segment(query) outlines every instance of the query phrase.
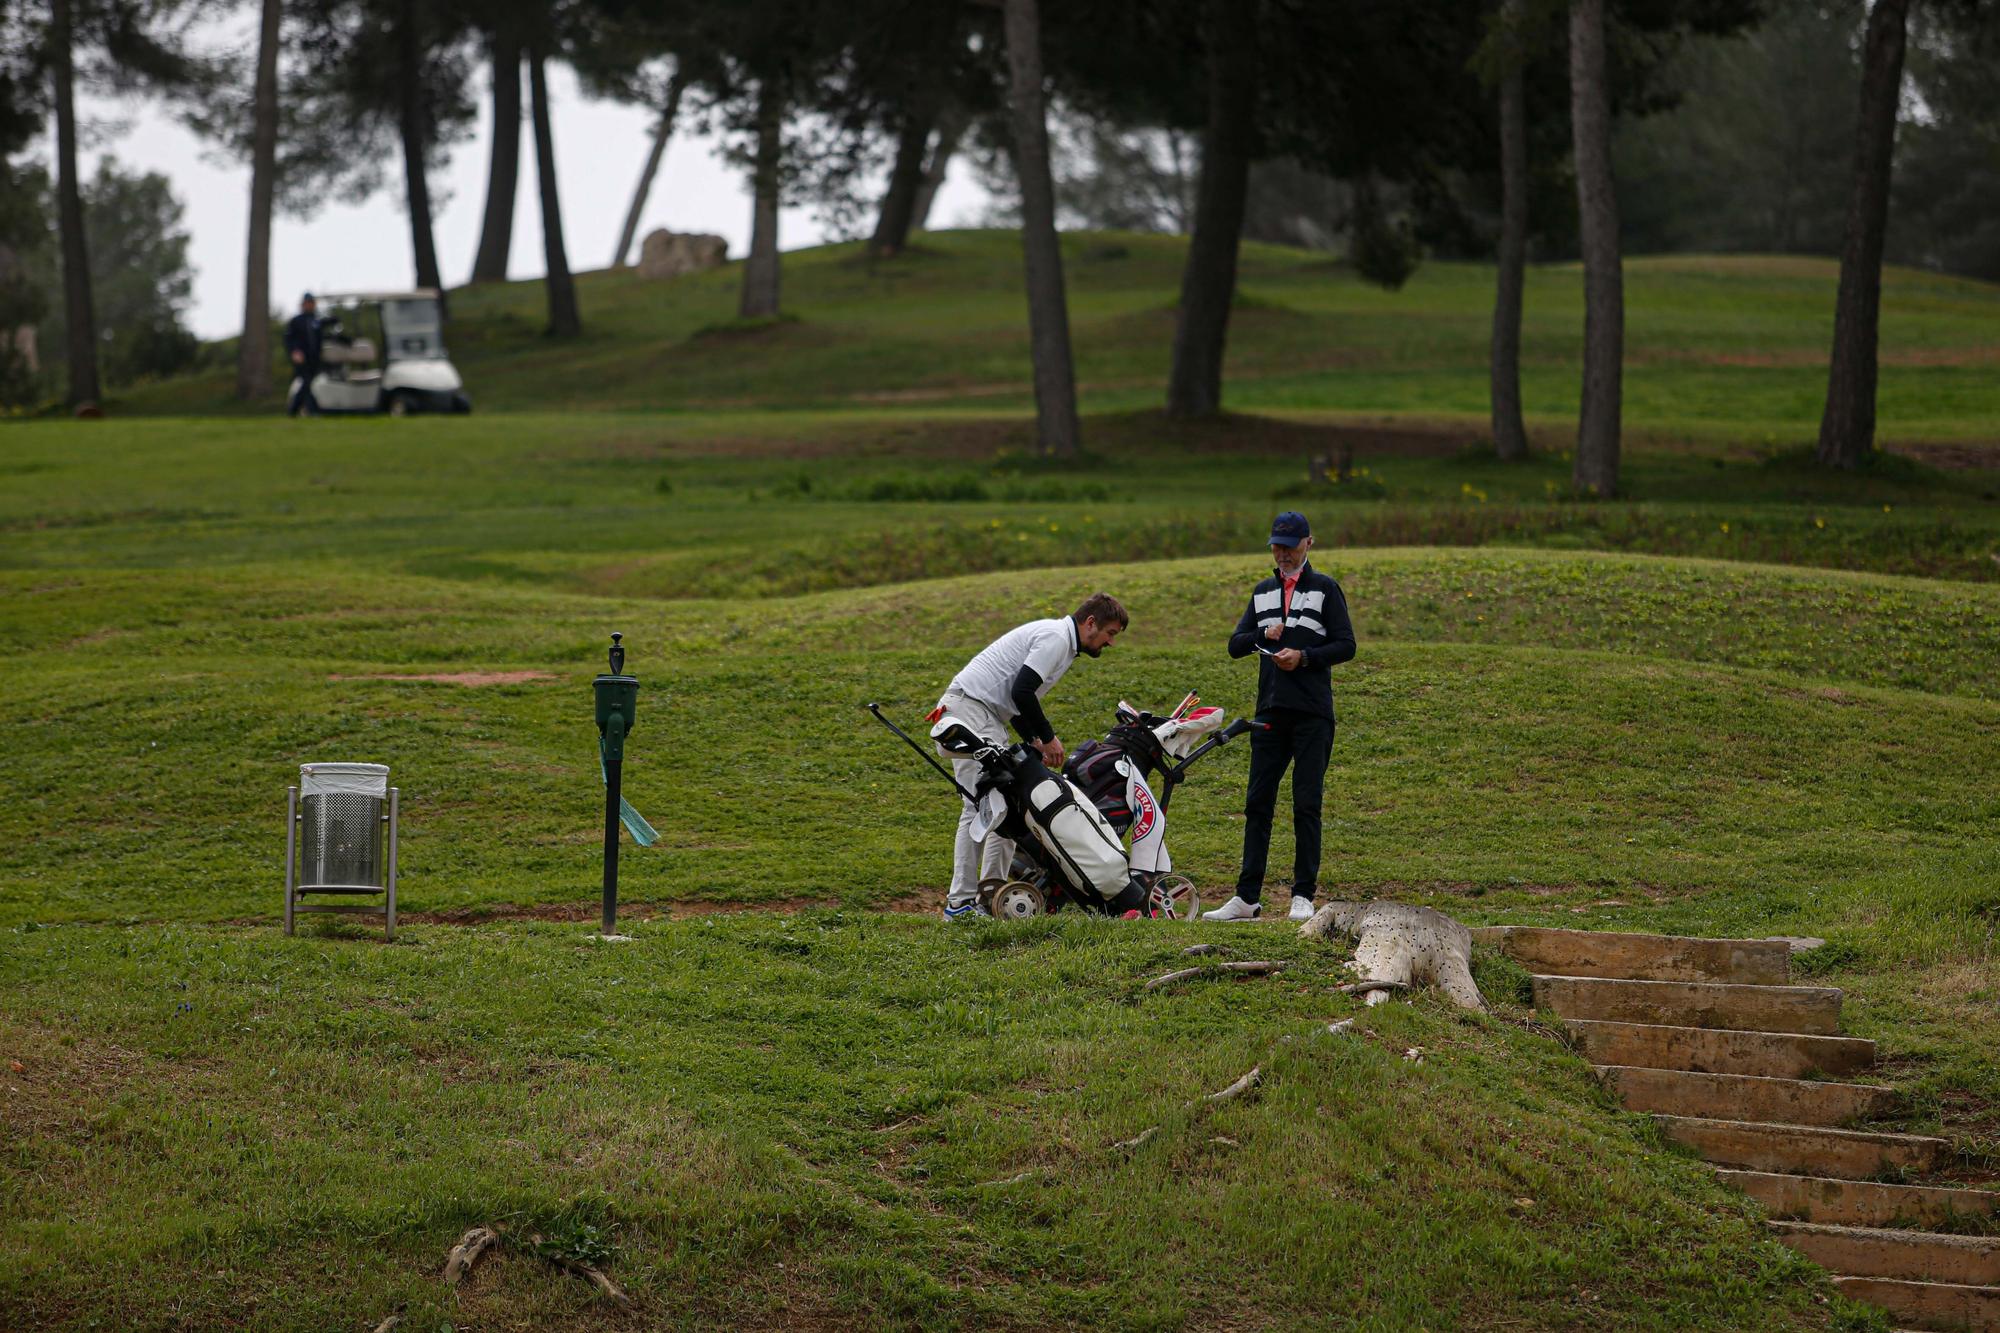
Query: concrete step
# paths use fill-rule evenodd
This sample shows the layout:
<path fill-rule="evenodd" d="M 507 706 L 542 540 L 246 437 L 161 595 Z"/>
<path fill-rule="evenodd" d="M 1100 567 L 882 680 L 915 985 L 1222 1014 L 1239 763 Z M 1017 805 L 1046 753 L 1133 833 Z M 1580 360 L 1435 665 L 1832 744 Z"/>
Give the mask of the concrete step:
<path fill-rule="evenodd" d="M 2000 1237 L 1955 1235 L 1916 1231 L 1848 1227 L 1789 1221 L 1774 1221 L 1769 1224 L 1780 1240 L 1835 1274 L 1852 1276 L 1896 1278 L 1915 1281 L 1978 1286 L 2000 1285 Z"/>
<path fill-rule="evenodd" d="M 1992 1333 L 2000 1328 L 2000 1287 L 1934 1283 L 1860 1276 L 1836 1276 L 1833 1283 L 1848 1297 L 1884 1309 L 1913 1328 L 1931 1330 L 1967 1330 L 1973 1333 Z"/>
<path fill-rule="evenodd" d="M 1827 1176 L 1861 1180 L 1898 1170 L 1922 1173 L 1937 1169 L 1951 1156 L 1950 1144 L 1943 1139 L 1911 1135 L 1872 1133 L 1811 1126 L 1783 1125 L 1663 1115 L 1656 1116 L 1668 1136 L 1716 1164 L 1746 1170 Z"/>
<path fill-rule="evenodd" d="M 1859 1084 L 1696 1072 L 1627 1066 L 1600 1067 L 1598 1075 L 1628 1110 L 1713 1119 L 1835 1126 L 1888 1113 L 1896 1098 L 1893 1089 Z"/>
<path fill-rule="evenodd" d="M 1636 1066 L 1793 1079 L 1811 1074 L 1844 1075 L 1868 1068 L 1874 1061 L 1874 1042 L 1858 1038 L 1789 1033 L 1751 1032 L 1672 1025 L 1641 1024 L 1578 1019 L 1566 1022 L 1586 1059 L 1595 1064 Z"/>
<path fill-rule="evenodd" d="M 1985 1190 L 1887 1184 L 1810 1176 L 1727 1169 L 1718 1171 L 1718 1177 L 1756 1199 L 1774 1217 L 1861 1227 L 1935 1227 L 2000 1215 L 2000 1194 Z"/>
<path fill-rule="evenodd" d="M 1533 927 L 1479 927 L 1471 931 L 1477 941 L 1506 953 L 1534 974 L 1684 982 L 1719 982 L 1778 986 L 1788 981 L 1790 946 L 1782 941 L 1708 939 Z"/>
<path fill-rule="evenodd" d="M 1769 1032 L 1832 1035 L 1840 1032 L 1842 992 L 1835 988 L 1700 982 L 1656 981 L 1572 976 L 1538 975 L 1532 978 L 1534 1003 L 1565 1018 Z"/>

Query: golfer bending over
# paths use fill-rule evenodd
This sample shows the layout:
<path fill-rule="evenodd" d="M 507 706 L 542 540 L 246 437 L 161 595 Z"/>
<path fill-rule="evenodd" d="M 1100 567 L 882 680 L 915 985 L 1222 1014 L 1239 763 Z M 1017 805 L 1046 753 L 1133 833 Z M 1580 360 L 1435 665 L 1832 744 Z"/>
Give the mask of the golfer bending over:
<path fill-rule="evenodd" d="M 1023 740 L 1036 749 L 1051 772 L 1061 772 L 1065 751 L 1041 708 L 1040 698 L 1065 674 L 1079 653 L 1098 658 L 1130 621 L 1119 600 L 1102 591 L 1087 598 L 1072 615 L 1029 622 L 1007 632 L 976 655 L 952 680 L 930 720 L 951 713 L 989 743 L 1006 745 L 1006 726 L 1011 722 Z M 1014 854 L 1012 841 L 990 835 L 983 845 L 972 836 L 976 807 L 963 801 L 954 849 L 952 878 L 943 914 L 948 921 L 986 915 L 977 898 L 983 880 L 1005 879 Z M 974 791 L 982 772 L 976 759 L 938 752 L 950 760 L 960 786 Z"/>
<path fill-rule="evenodd" d="M 1323 785 L 1335 729 L 1329 667 L 1355 657 L 1356 643 L 1342 589 L 1334 579 L 1313 569 L 1307 558 L 1313 543 L 1306 518 L 1294 510 L 1275 518 L 1268 543 L 1276 566 L 1273 576 L 1258 583 L 1227 647 L 1232 659 L 1260 653 L 1257 717 L 1269 727 L 1252 733 L 1242 862 L 1235 895 L 1220 907 L 1202 914 L 1209 921 L 1238 921 L 1259 917 L 1277 789 L 1286 767 L 1291 765 L 1295 854 L 1289 917 L 1298 921 L 1312 917 L 1321 853 L 1321 814 Z"/>

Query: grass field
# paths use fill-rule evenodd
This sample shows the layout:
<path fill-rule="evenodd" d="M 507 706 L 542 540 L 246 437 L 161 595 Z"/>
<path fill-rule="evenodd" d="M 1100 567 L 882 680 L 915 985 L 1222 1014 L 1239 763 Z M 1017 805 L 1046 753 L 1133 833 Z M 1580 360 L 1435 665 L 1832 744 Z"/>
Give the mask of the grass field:
<path fill-rule="evenodd" d="M 453 353 L 481 410 L 936 410 L 942 407 L 1018 410 L 1030 404 L 1019 242 L 1011 232 L 932 232 L 900 260 L 870 265 L 853 244 L 785 255 L 785 321 L 746 327 L 735 321 L 740 266 L 661 284 L 610 271 L 578 276 L 586 335 L 559 347 L 545 339 L 542 285 L 530 281 L 453 292 Z M 1493 272 L 1481 264 L 1426 263 L 1400 292 L 1381 291 L 1319 254 L 1246 244 L 1228 347 L 1226 402 L 1235 410 L 1360 413 L 1484 423 Z M 1658 257 L 1627 260 L 1626 428 L 1673 437 L 1785 446 L 1814 438 L 1823 399 L 1837 266 L 1824 260 L 1757 257 Z M 1885 276 L 1880 414 L 1886 440 L 1993 442 L 2000 403 L 2000 290 L 1989 284 L 1893 269 Z M 1086 411 L 1155 409 L 1163 397 L 1184 242 L 1170 237 L 1081 233 L 1063 238 L 1079 387 Z M 1572 429 L 1580 379 L 1581 273 L 1573 264 L 1530 269 L 1523 339 L 1524 398 L 1531 420 L 1558 432 Z M 230 375 L 223 373 L 130 394 L 129 411 L 233 411 Z"/>
<path fill-rule="evenodd" d="M 1481 956 L 1492 1017 L 1464 1017 L 1427 998 L 1365 1011 L 1332 990 L 1342 953 L 1265 924 L 1225 937 L 1239 956 L 1293 959 L 1282 979 L 1140 990 L 1211 929 L 1066 920 L 948 930 L 937 922 L 953 810 L 942 784 L 860 710 L 870 699 L 911 720 L 992 633 L 1107 587 L 1132 607 L 1131 633 L 1051 694 L 1051 717 L 1071 744 L 1105 727 L 1113 702 L 1251 704 L 1253 677 L 1222 652 L 1274 507 L 1306 507 L 1352 604 L 1362 652 L 1335 680 L 1342 719 L 1326 809 L 1329 889 L 1431 904 L 1464 920 L 1828 939 L 1801 967 L 1848 992 L 1847 1018 L 1907 1094 L 1894 1123 L 1953 1136 L 1959 1180 L 2000 1178 L 2000 522 L 1985 375 L 1963 359 L 1992 338 L 1989 290 L 1899 277 L 1889 326 L 1936 353 L 1900 430 L 1964 448 L 1828 480 L 1789 454 L 1809 367 L 1730 361 L 1808 349 L 1819 267 L 1696 261 L 1634 265 L 1635 346 L 1658 399 L 1618 505 L 1569 503 L 1559 445 L 1523 469 L 1482 458 L 1467 426 L 1359 421 L 1402 390 L 1434 406 L 1479 381 L 1462 314 L 1485 275 L 1436 265 L 1393 296 L 1276 250 L 1252 255 L 1242 405 L 1309 399 L 1195 432 L 1138 412 L 1155 390 L 1093 388 L 1092 456 L 1067 468 L 1030 461 L 1018 399 L 971 389 L 1021 380 L 1012 253 L 992 237 L 950 236 L 890 275 L 830 253 L 787 259 L 798 325 L 690 336 L 727 313 L 727 273 L 669 289 L 585 281 L 602 381 L 540 351 L 527 287 L 454 294 L 469 377 L 528 410 L 453 421 L 299 422 L 192 417 L 12 425 L 0 432 L 0 1060 L 0 1326 L 192 1329 L 399 1328 L 1884 1328 L 1757 1229 L 1753 1211 L 1603 1096 L 1530 1008 L 1518 968 Z M 405 797 L 399 938 L 313 921 L 288 941 L 277 930 L 284 789 L 303 760 L 387 761 Z M 590 943 L 601 806 L 587 687 L 616 628 L 644 684 L 626 791 L 663 837 L 624 858 L 630 945 Z M 1091 379 L 1157 377 L 1171 252 L 1150 239 L 1079 240 L 1078 307 Z M 1236 746 L 1203 765 L 1172 808 L 1174 858 L 1216 897 L 1234 872 L 1244 755 Z M 1563 273 L 1541 273 L 1535 373 L 1567 384 Z M 446 1250 L 476 1223 L 503 1223 L 513 1239 L 454 1295 L 437 1278 Z M 1355 481 L 1314 494 L 1302 458 L 1345 441 L 1358 449 Z M 952 401 L 853 402 L 838 383 L 950 388 Z M 597 1263 L 634 1298 L 621 1312 L 547 1259 Z M 1306 356 L 1331 329 L 1381 352 L 1359 370 Z M 1189 1110 L 1254 1064 L 1268 1075 L 1255 1097 Z M 151 389 L 153 407 L 206 405 L 213 385 Z"/>

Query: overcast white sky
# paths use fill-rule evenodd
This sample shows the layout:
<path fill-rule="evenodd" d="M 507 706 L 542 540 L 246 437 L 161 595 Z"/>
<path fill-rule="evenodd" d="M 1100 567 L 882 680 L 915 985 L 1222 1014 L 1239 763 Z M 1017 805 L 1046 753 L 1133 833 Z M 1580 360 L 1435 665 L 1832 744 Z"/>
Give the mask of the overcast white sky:
<path fill-rule="evenodd" d="M 184 321 L 202 337 L 232 336 L 241 329 L 249 179 L 248 165 L 218 164 L 209 146 L 153 105 L 86 99 L 79 112 L 97 125 L 83 149 L 82 175 L 88 180 L 101 156 L 113 153 L 128 170 L 141 167 L 166 174 L 183 206 L 195 291 Z M 570 267 L 578 272 L 606 267 L 649 144 L 651 118 L 638 108 L 586 99 L 565 67 L 552 66 L 549 77 L 559 188 Z M 384 176 L 391 186 L 357 207 L 330 205 L 306 221 L 280 214 L 274 224 L 271 297 L 278 310 L 291 311 L 302 291 L 411 286 L 414 271 L 398 161 Z M 747 247 L 751 211 L 744 175 L 721 161 L 715 139 L 674 136 L 641 220 L 640 235 L 657 228 L 719 234 L 728 240 L 733 259 Z M 466 281 L 478 239 L 491 130 L 483 82 L 477 135 L 454 149 L 450 164 L 431 179 L 437 248 L 447 284 Z M 543 268 L 532 134 L 525 124 L 510 277 L 537 277 Z M 934 225 L 949 225 L 978 213 L 984 197 L 961 162 L 956 162 L 931 214 Z M 779 233 L 785 250 L 818 243 L 823 238 L 807 209 L 784 209 Z"/>

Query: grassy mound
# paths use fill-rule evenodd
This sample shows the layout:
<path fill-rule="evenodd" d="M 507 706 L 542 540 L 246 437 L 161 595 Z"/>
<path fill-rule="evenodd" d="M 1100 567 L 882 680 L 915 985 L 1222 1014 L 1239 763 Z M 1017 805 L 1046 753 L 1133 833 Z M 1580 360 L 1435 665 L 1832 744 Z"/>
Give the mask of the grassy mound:
<path fill-rule="evenodd" d="M 637 925 L 631 945 L 593 946 L 571 925 L 409 929 L 391 949 L 345 934 L 286 942 L 267 929 L 45 930 L 9 939 L 0 1044 L 22 1059 L 6 1104 L 11 1137 L 0 1231 L 0 1308 L 12 1326 L 366 1327 L 398 1308 L 414 1328 L 529 1322 L 538 1327 L 1297 1327 L 1606 1326 L 1655 1330 L 1829 1328 L 1841 1321 L 1822 1277 L 1771 1240 L 1697 1162 L 1661 1151 L 1649 1124 L 1613 1110 L 1581 1065 L 1527 1022 L 1459 1016 L 1428 1001 L 1364 1012 L 1329 990 L 1338 954 L 1276 930 L 1235 936 L 1243 949 L 1297 961 L 1279 980 L 1140 992 L 1142 979 L 1177 966 L 1193 930 L 1056 919 L 1011 928 L 946 930 L 929 921 L 823 912 Z M 516 1239 L 453 1297 L 436 1274 L 463 1229 L 492 1222 Z M 534 1249 L 599 1264 L 636 1300 L 636 1316 L 620 1316 Z M 1257 1064 L 1268 1080 L 1256 1094 L 1210 1110 L 1187 1107 Z M 1133 1150 L 1112 1147 L 1157 1125 L 1160 1134 Z M 1505 996 L 1509 977 L 1488 968 L 1488 991 Z"/>
<path fill-rule="evenodd" d="M 1115 698 L 1167 704 L 1191 688 L 1236 712 L 1250 706 L 1255 677 L 1220 648 L 1255 566 L 1223 559 L 976 578 L 771 603 L 632 602 L 345 572 L 339 586 L 239 572 L 11 577 L 16 666 L 3 705 L 13 736 L 1 793 L 34 836 L 8 851 L 0 919 L 235 918 L 268 906 L 266 829 L 290 764 L 364 752 L 393 762 L 409 801 L 404 863 L 413 908 L 584 897 L 596 785 L 587 686 L 605 629 L 622 628 L 648 687 L 628 792 L 665 830 L 659 854 L 634 858 L 627 890 L 646 899 L 895 901 L 939 882 L 934 827 L 948 820 L 949 793 L 868 720 L 858 705 L 877 699 L 909 721 L 927 709 L 960 661 L 1020 615 L 1056 612 L 1101 585 L 1129 599 L 1135 630 L 1101 662 L 1081 664 L 1050 707 L 1071 742 L 1106 728 Z M 1420 551 L 1346 554 L 1339 563 L 1365 647 L 1342 677 L 1339 799 L 1328 813 L 1334 883 L 1476 887 L 1508 905 L 1632 895 L 1662 911 L 1701 888 L 1811 878 L 1859 884 L 1906 867 L 1969 864 L 1989 847 L 1991 733 L 2000 709 L 1989 665 L 2000 652 L 2000 589 L 1623 557 Z M 1224 882 L 1234 854 L 1239 755 L 1214 759 L 1175 809 L 1177 857 L 1211 883 Z M 468 688 L 449 677 L 497 670 L 528 678 Z M 98 610 L 81 642 L 65 629 L 85 602 Z M 1905 840 L 1923 829 L 1945 833 L 1933 856 Z"/>

